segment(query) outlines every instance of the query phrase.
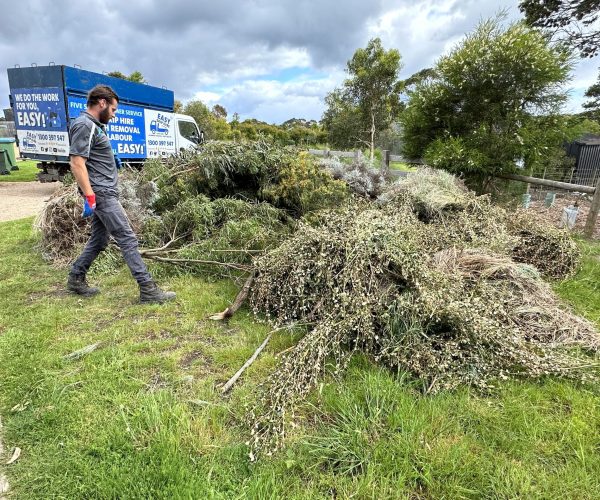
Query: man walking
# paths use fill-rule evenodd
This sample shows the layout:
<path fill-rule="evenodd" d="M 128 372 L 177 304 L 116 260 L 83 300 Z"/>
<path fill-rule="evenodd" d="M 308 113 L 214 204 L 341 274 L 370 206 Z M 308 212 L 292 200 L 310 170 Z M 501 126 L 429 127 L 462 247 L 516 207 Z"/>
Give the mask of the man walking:
<path fill-rule="evenodd" d="M 83 113 L 72 122 L 69 132 L 70 140 L 70 168 L 84 197 L 84 216 L 92 216 L 92 229 L 91 236 L 82 253 L 72 265 L 68 279 L 67 287 L 73 293 L 85 296 L 92 296 L 98 293 L 100 289 L 87 285 L 86 275 L 91 265 L 101 251 L 107 247 L 110 235 L 114 238 L 122 253 L 123 257 L 140 288 L 140 303 L 162 303 L 175 298 L 176 293 L 162 291 L 153 281 L 139 252 L 137 239 L 130 225 L 124 210 L 118 199 L 118 177 L 116 161 L 112 149 L 111 143 L 106 133 L 106 126 L 115 115 L 119 100 L 117 95 L 109 86 L 97 85 L 87 95 L 87 111 Z"/>

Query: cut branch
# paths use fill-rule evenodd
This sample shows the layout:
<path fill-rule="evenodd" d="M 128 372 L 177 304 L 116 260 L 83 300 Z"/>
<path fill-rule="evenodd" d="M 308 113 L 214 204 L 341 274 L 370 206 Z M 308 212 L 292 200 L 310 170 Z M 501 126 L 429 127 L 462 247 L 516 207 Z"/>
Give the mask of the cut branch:
<path fill-rule="evenodd" d="M 221 321 L 230 318 L 239 309 L 246 299 L 248 295 L 255 277 L 255 275 L 253 274 L 248 277 L 243 287 L 236 297 L 232 305 L 225 309 L 223 312 L 210 316 L 210 320 Z"/>
<path fill-rule="evenodd" d="M 255 351 L 253 354 L 235 374 L 235 375 L 228 380 L 224 385 L 222 389 L 222 394 L 227 393 L 243 373 L 257 358 L 258 356 L 266 346 L 270 340 L 273 334 L 279 331 L 290 328 L 295 325 L 288 325 L 275 329 L 270 332 L 262 343 Z"/>
<path fill-rule="evenodd" d="M 167 182 L 169 182 L 178 176 L 183 174 L 197 170 L 199 170 L 200 166 L 196 165 L 195 166 L 174 172 L 168 179 Z"/>
<path fill-rule="evenodd" d="M 209 260 L 191 259 L 183 259 L 163 257 L 158 256 L 151 254 L 143 254 L 148 259 L 169 263 L 180 265 L 193 264 L 199 264 L 212 265 L 230 268 L 235 270 L 248 272 L 252 270 L 252 267 L 247 265 L 223 262 L 213 261 Z"/>
<path fill-rule="evenodd" d="M 165 252 L 171 245 L 184 238 L 189 236 L 189 232 L 180 236 L 175 238 L 173 234 L 172 239 L 161 247 L 157 248 L 147 249 L 140 249 L 140 254 L 143 256 L 148 256 L 151 254 L 155 254 Z"/>

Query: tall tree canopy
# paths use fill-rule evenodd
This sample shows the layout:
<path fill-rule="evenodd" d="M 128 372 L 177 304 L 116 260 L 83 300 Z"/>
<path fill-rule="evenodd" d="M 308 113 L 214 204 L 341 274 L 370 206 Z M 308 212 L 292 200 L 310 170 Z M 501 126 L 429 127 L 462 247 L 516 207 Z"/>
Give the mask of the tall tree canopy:
<path fill-rule="evenodd" d="M 388 128 L 393 119 L 397 116 L 401 107 L 399 96 L 402 84 L 398 80 L 398 74 L 401 67 L 401 56 L 397 49 L 384 50 L 380 38 L 369 40 L 367 47 L 358 49 L 347 63 L 349 78 L 345 80 L 342 88 L 335 89 L 326 98 L 327 108 L 323 116 L 323 124 L 328 131 L 331 142 L 342 147 L 353 146 L 359 144 L 366 144 L 370 147 L 372 159 L 377 134 Z"/>
<path fill-rule="evenodd" d="M 119 71 L 113 71 L 108 73 L 108 76 L 114 77 L 138 83 L 146 83 L 146 82 L 141 72 L 137 71 L 133 72 L 128 76 Z"/>
<path fill-rule="evenodd" d="M 521 11 L 526 15 L 526 20 L 531 26 L 544 28 L 567 40 L 574 48 L 578 49 L 583 57 L 592 57 L 600 52 L 600 25 L 599 21 L 600 11 L 600 0 L 522 0 L 519 5 Z"/>
<path fill-rule="evenodd" d="M 425 157 L 431 165 L 457 172 L 479 174 L 489 174 L 512 169 L 515 161 L 526 157 L 531 164 L 537 157 L 524 154 L 529 150 L 543 151 L 547 135 L 528 134 L 526 128 L 539 126 L 531 119 L 536 115 L 551 116 L 557 113 L 566 96 L 563 86 L 568 79 L 573 57 L 566 50 L 552 45 L 540 32 L 521 23 L 502 28 L 500 18 L 483 22 L 452 51 L 440 59 L 432 72 L 410 92 L 408 105 L 401 118 L 403 126 L 404 154 L 414 158 Z M 526 143 L 528 137 L 539 142 Z"/>
<path fill-rule="evenodd" d="M 588 88 L 584 96 L 589 99 L 585 102 L 584 102 L 582 106 L 586 110 L 586 114 L 595 120 L 600 121 L 600 70 L 597 81 Z"/>

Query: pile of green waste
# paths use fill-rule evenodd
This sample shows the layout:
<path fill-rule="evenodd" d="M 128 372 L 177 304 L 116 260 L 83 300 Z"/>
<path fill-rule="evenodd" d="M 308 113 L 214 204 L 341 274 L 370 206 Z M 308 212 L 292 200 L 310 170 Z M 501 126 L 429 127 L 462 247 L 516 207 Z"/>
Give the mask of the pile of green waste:
<path fill-rule="evenodd" d="M 250 278 L 244 290 L 255 313 L 277 327 L 303 324 L 306 332 L 264 382 L 260 396 L 248 413 L 253 455 L 269 453 L 281 445 L 296 403 L 307 396 L 329 369 L 339 374 L 358 351 L 391 370 L 407 372 L 420 381 L 426 393 L 467 385 L 486 390 L 506 377 L 542 377 L 550 375 L 585 381 L 598 379 L 597 364 L 589 359 L 599 354 L 600 338 L 593 325 L 573 314 L 555 295 L 547 280 L 567 278 L 577 270 L 580 254 L 568 234 L 534 219 L 525 211 L 510 212 L 473 193 L 451 174 L 425 168 L 393 183 L 378 174 L 359 157 L 360 165 L 343 165 L 338 161 L 324 164 L 302 151 L 261 140 L 253 142 L 209 142 L 201 149 L 161 161 L 148 161 L 141 172 L 127 172 L 120 181 L 122 202 L 141 241 L 143 255 L 183 272 Z M 43 255 L 60 265 L 73 258 L 87 238 L 87 223 L 79 218 L 79 199 L 72 185 L 54 196 L 38 220 Z"/>

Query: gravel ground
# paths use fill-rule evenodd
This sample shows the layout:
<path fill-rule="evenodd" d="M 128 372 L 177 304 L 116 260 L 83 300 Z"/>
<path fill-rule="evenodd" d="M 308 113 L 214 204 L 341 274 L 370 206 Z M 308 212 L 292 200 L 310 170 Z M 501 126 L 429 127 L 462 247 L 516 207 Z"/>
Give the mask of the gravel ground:
<path fill-rule="evenodd" d="M 63 183 L 17 182 L 0 182 L 0 222 L 8 221 L 36 215 L 38 214 L 54 191 L 61 187 Z"/>
<path fill-rule="evenodd" d="M 555 204 L 551 207 L 545 207 L 544 201 L 533 201 L 530 206 L 530 209 L 536 212 L 542 218 L 558 227 L 562 227 L 561 221 L 563 209 L 573 203 L 573 201 L 568 199 L 561 199 L 557 198 Z M 576 224 L 573 231 L 577 233 L 583 233 L 591 203 L 583 199 L 579 204 L 579 212 L 576 220 Z M 598 217 L 593 236 L 594 239 L 600 239 L 600 217 Z"/>

